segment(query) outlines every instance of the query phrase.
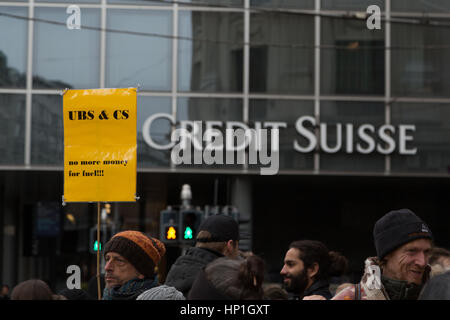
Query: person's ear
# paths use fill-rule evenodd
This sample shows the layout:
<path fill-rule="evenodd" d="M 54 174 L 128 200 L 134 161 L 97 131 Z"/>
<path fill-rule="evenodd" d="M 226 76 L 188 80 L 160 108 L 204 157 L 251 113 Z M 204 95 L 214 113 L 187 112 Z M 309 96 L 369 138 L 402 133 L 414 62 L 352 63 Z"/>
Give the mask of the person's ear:
<path fill-rule="evenodd" d="M 225 247 L 223 251 L 223 253 L 225 256 L 229 256 L 231 254 L 235 251 L 235 244 L 233 240 L 228 240 L 226 243 Z"/>
<path fill-rule="evenodd" d="M 308 278 L 312 279 L 318 272 L 319 270 L 319 264 L 316 262 L 314 262 L 311 267 L 310 266 L 307 270 L 307 274 Z"/>

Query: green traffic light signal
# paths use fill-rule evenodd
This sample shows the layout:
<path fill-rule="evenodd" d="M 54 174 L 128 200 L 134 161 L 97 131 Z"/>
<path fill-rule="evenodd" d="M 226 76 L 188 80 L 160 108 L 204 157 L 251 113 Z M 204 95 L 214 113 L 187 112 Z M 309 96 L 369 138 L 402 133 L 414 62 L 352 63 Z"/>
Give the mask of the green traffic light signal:
<path fill-rule="evenodd" d="M 99 251 L 97 250 L 101 251 L 101 241 L 100 244 L 97 240 L 96 242 L 95 240 L 93 248 L 94 251 Z"/>
<path fill-rule="evenodd" d="M 193 232 L 192 230 L 189 226 L 185 228 L 184 237 L 184 239 L 192 239 L 193 237 Z"/>

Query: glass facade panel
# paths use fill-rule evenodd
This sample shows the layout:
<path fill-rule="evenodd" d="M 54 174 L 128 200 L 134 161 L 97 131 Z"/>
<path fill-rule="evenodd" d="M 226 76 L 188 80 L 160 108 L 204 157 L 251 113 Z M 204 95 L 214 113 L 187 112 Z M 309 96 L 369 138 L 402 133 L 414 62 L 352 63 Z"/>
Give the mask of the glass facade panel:
<path fill-rule="evenodd" d="M 239 13 L 195 12 L 179 12 L 179 36 L 194 39 L 192 40 L 179 40 L 179 81 L 178 85 L 180 91 L 221 92 L 242 92 L 243 74 L 243 14 Z"/>
<path fill-rule="evenodd" d="M 63 166 L 64 144 L 63 116 L 62 99 L 62 95 L 32 95 L 32 113 L 31 136 L 31 163 L 38 165 L 48 165 Z"/>
<path fill-rule="evenodd" d="M 0 158 L 0 164 L 13 165 L 23 165 L 24 163 L 25 126 L 25 95 L 13 94 L 0 94 L 0 154 L 2 155 Z"/>
<path fill-rule="evenodd" d="M 172 40 L 166 36 L 171 36 L 172 32 L 172 13 L 168 11 L 128 10 L 112 10 L 108 10 L 107 25 L 108 28 L 117 30 L 161 35 L 165 37 L 149 35 L 137 35 L 122 33 L 110 32 L 107 34 L 106 47 L 106 87 L 130 87 L 140 85 L 143 90 L 171 91 L 171 84 Z"/>
<path fill-rule="evenodd" d="M 138 146 L 137 150 L 138 164 L 138 168 L 161 167 L 170 167 L 170 150 L 157 150 L 149 145 L 144 138 L 144 124 L 148 118 L 157 113 L 172 114 L 171 107 L 171 98 L 140 96 L 138 94 L 137 103 L 137 136 Z M 153 142 L 159 145 L 166 145 L 170 143 L 171 130 L 172 128 L 168 119 L 158 119 L 153 122 L 149 129 L 148 133 Z"/>
<path fill-rule="evenodd" d="M 271 13 L 251 14 L 250 30 L 250 92 L 281 94 L 312 94 L 314 83 L 314 18 L 299 15 Z"/>
<path fill-rule="evenodd" d="M 26 68 L 28 24 L 26 20 L 5 16 L 0 16 L 0 39 L 0 87 L 5 88 L 24 88 L 26 85 Z M 26 17 L 28 14 L 28 9 L 20 7 L 0 7 L 0 12 L 7 14 Z"/>
<path fill-rule="evenodd" d="M 73 89 L 94 88 L 99 87 L 100 36 L 100 32 L 95 30 L 83 29 L 83 26 L 96 27 L 100 27 L 100 9 L 82 9 L 81 29 L 68 29 L 66 25 L 66 20 L 68 16 L 66 12 L 66 7 L 54 8 L 41 8 L 37 7 L 35 10 L 35 18 L 42 19 L 61 23 L 64 25 L 58 25 L 41 22 L 34 23 L 33 60 L 33 88 L 56 88 L 61 89 L 68 88 Z"/>
<path fill-rule="evenodd" d="M 222 122 L 221 126 L 214 125 L 214 128 L 219 130 L 222 134 L 223 141 L 225 144 L 225 137 L 226 121 L 237 121 L 242 122 L 243 113 L 242 108 L 242 99 L 226 99 L 204 98 L 178 98 L 177 115 L 177 125 L 181 120 L 202 121 L 202 132 L 198 139 L 204 135 L 206 128 L 206 121 L 217 121 Z M 226 164 L 225 151 L 220 157 L 223 163 L 222 165 L 218 160 L 214 164 L 208 165 L 202 158 L 202 164 L 194 164 L 194 150 L 191 144 L 191 164 L 184 163 L 176 167 L 203 169 L 210 169 L 214 168 L 227 169 L 241 169 L 243 165 Z M 207 144 L 206 142 L 202 142 L 202 147 L 204 152 Z M 192 132 L 192 128 L 188 126 L 187 130 Z"/>
<path fill-rule="evenodd" d="M 100 0 L 63 0 L 35 0 L 35 2 L 39 2 L 54 3 L 68 3 L 72 4 L 89 3 L 99 3 L 102 1 Z"/>
<path fill-rule="evenodd" d="M 447 0 L 425 0 L 427 1 L 421 0 L 396 0 L 391 2 L 391 11 L 414 12 L 422 13 L 425 12 L 436 12 L 440 13 L 445 12 L 450 12 L 450 2 Z"/>
<path fill-rule="evenodd" d="M 320 171 L 326 171 L 372 172 L 383 172 L 385 169 L 385 156 L 376 151 L 376 146 L 379 142 L 377 138 L 377 131 L 379 127 L 385 123 L 384 118 L 385 115 L 383 103 L 364 102 L 338 102 L 322 101 L 320 109 L 320 120 L 321 124 L 327 123 L 327 146 L 332 149 L 338 147 L 337 136 L 338 127 L 337 123 L 341 123 L 341 147 L 336 153 L 325 153 L 321 146 L 320 161 Z M 360 153 L 357 149 L 357 145 L 366 150 L 370 148 L 367 142 L 363 141 L 360 137 L 358 131 L 362 124 L 369 124 L 374 126 L 375 133 L 365 132 L 373 138 L 375 147 L 373 151 L 367 154 Z M 346 124 L 353 124 L 353 130 L 348 130 Z M 347 145 L 350 141 L 354 141 L 350 146 L 347 151 Z"/>
<path fill-rule="evenodd" d="M 323 47 L 321 51 L 321 94 L 329 94 L 380 95 L 384 94 L 384 32 L 368 30 L 365 21 L 353 21 L 330 18 L 322 18 L 321 39 Z M 326 47 L 331 45 L 331 49 Z"/>
<path fill-rule="evenodd" d="M 158 1 L 144 0 L 107 0 L 107 3 L 114 4 L 128 4 L 151 5 L 155 6 L 167 5 L 171 5 L 172 0 L 162 0 Z M 167 4 L 163 3 L 166 2 L 167 2 Z"/>
<path fill-rule="evenodd" d="M 385 0 L 321 0 L 321 9 L 332 10 L 349 10 L 365 12 L 370 5 L 375 5 L 379 6 L 382 11 L 384 10 L 385 6 L 384 7 Z M 395 3 L 397 0 L 391 1 Z"/>
<path fill-rule="evenodd" d="M 279 145 L 279 162 L 280 170 L 314 170 L 313 152 L 309 153 L 300 153 L 294 149 L 294 141 L 296 141 L 301 145 L 306 144 L 306 139 L 296 131 L 295 124 L 298 118 L 305 115 L 313 116 L 314 112 L 314 103 L 310 101 L 276 100 L 255 99 L 250 101 L 249 112 L 249 118 L 252 128 L 255 121 L 264 122 L 268 121 L 279 122 L 287 122 L 287 128 L 280 128 Z"/>
<path fill-rule="evenodd" d="M 300 1 L 296 0 L 251 0 L 250 3 L 251 7 L 273 8 L 288 9 L 314 9 L 314 0 L 304 0 Z"/>
<path fill-rule="evenodd" d="M 417 148 L 416 154 L 412 155 L 402 155 L 398 153 L 391 156 L 391 168 L 392 172 L 405 172 L 412 173 L 417 172 L 440 173 L 448 174 L 450 171 L 450 104 L 397 103 L 392 106 L 392 124 L 397 125 L 401 124 L 408 125 L 415 125 L 415 131 L 408 130 L 407 135 L 412 136 L 412 141 L 406 141 L 406 147 L 408 151 Z"/>
<path fill-rule="evenodd" d="M 425 26 L 421 26 L 402 24 L 392 24 L 392 45 L 399 47 L 392 50 L 392 94 L 397 96 L 446 97 L 450 97 L 450 92 L 448 89 L 450 85 L 450 66 L 447 59 L 450 55 L 450 34 L 447 27 Z M 449 21 L 440 20 L 448 25 Z"/>

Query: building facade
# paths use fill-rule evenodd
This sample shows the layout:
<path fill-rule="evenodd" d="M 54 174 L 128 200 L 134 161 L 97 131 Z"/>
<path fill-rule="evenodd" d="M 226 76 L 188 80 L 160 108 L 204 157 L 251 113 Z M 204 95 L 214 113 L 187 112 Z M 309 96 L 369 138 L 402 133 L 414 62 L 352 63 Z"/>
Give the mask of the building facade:
<path fill-rule="evenodd" d="M 96 222 L 96 204 L 89 203 L 60 205 L 63 194 L 64 135 L 61 91 L 66 89 L 138 87 L 138 142 L 137 203 L 111 203 L 111 218 L 119 229 L 141 230 L 155 237 L 159 237 L 159 212 L 169 205 L 180 204 L 181 185 L 191 184 L 194 204 L 202 207 L 232 205 L 240 209 L 243 250 L 251 250 L 265 258 L 274 282 L 281 267 L 286 249 L 291 241 L 306 238 L 318 239 L 349 257 L 352 274 L 358 278 L 365 256 L 375 254 L 371 236 L 373 224 L 381 215 L 392 209 L 409 207 L 429 223 L 440 246 L 449 247 L 450 99 L 450 66 L 445 62 L 450 56 L 450 3 L 445 0 L 306 0 L 302 1 L 252 0 L 176 1 L 114 0 L 55 1 L 45 0 L 4 1 L 0 2 L 0 185 L 0 274 L 3 282 L 12 286 L 23 280 L 35 277 L 46 279 L 56 287 L 64 285 L 67 265 L 81 265 L 84 282 L 95 274 L 95 258 L 89 251 L 89 230 Z M 239 123 L 249 127 L 279 128 L 279 165 L 276 175 L 260 175 L 263 165 L 206 163 L 174 165 L 171 161 L 171 129 L 190 121 L 208 122 L 221 130 Z M 380 26 L 376 29 L 368 22 L 373 13 L 365 13 L 372 4 L 380 8 Z M 162 264 L 161 277 L 173 258 L 169 256 Z M 80 28 L 77 28 L 76 9 L 68 7 L 78 5 Z M 158 114 L 157 118 L 149 125 L 149 118 Z"/>

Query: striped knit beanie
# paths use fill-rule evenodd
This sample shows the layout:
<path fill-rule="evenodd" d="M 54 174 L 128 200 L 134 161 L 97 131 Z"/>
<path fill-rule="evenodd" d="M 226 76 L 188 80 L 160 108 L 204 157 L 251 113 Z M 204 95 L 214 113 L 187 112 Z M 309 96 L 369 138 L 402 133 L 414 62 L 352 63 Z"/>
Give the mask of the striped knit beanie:
<path fill-rule="evenodd" d="M 116 234 L 106 243 L 104 253 L 105 257 L 108 252 L 114 252 L 119 254 L 129 261 L 136 269 L 140 273 L 146 277 L 152 278 L 154 275 L 154 269 L 166 251 L 164 244 L 157 239 L 147 236 L 143 233 L 138 231 L 124 231 Z"/>

